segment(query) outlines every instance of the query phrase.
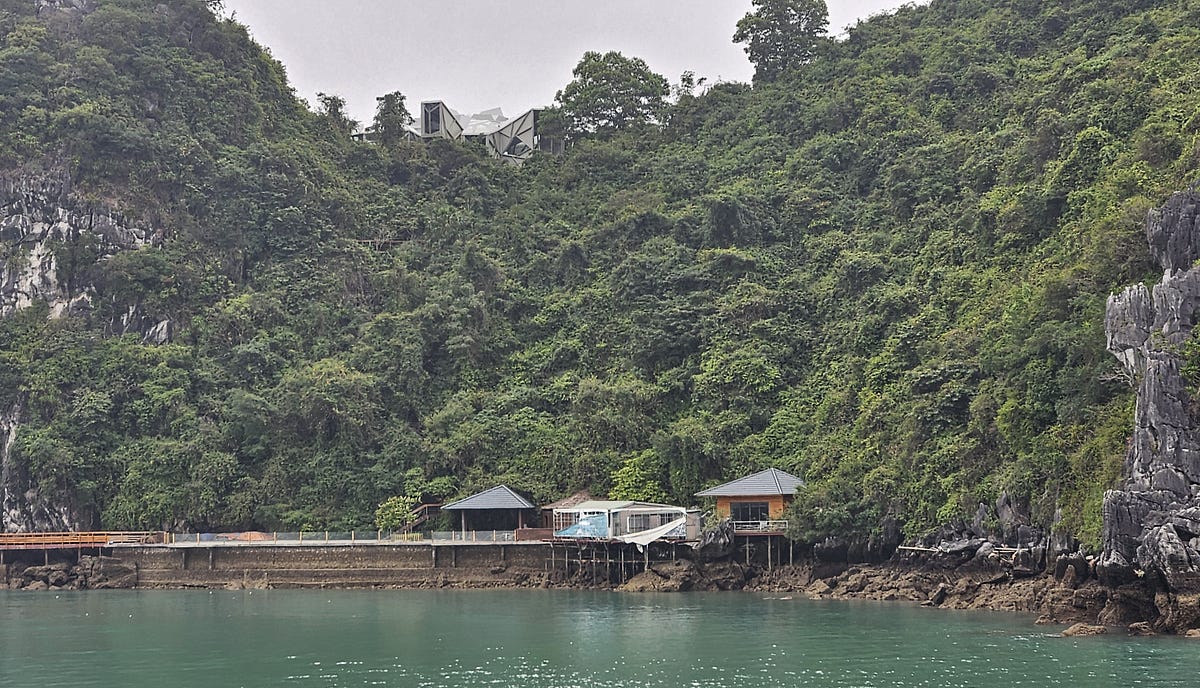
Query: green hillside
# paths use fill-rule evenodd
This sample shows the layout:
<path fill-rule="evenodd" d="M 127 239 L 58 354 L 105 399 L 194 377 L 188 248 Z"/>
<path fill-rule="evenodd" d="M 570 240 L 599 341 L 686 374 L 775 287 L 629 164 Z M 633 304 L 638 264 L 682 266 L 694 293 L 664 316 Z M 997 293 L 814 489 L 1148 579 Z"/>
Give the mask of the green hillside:
<path fill-rule="evenodd" d="M 336 528 L 369 524 L 377 504 L 395 494 L 447 497 L 502 482 L 547 501 L 579 489 L 692 503 L 698 489 L 770 465 L 807 479 L 796 507 L 803 538 L 869 534 L 893 516 L 911 536 L 964 516 L 1007 491 L 1036 521 L 1096 541 L 1101 494 L 1118 476 L 1134 395 L 1105 350 L 1103 315 L 1106 295 L 1128 283 L 1158 279 L 1140 230 L 1147 211 L 1200 176 L 1200 0 L 939 0 L 862 23 L 841 40 L 816 39 L 807 61 L 742 84 L 680 89 L 657 125 L 640 120 L 573 136 L 565 154 L 506 168 L 467 144 L 354 143 L 333 97 L 315 114 L 296 99 L 279 64 L 202 1 L 103 0 L 93 13 L 38 11 L 32 0 L 0 0 L 0 169 L 31 176 L 68 170 L 80 198 L 114 207 L 166 231 L 165 243 L 92 264 L 85 241 L 58 245 L 60 282 L 93 286 L 91 312 L 57 320 L 37 305 L 0 321 L 0 409 L 22 409 L 11 457 L 43 492 L 54 494 L 86 524 L 114 528 Z M 171 344 L 143 344 L 139 333 L 116 337 L 114 324 L 131 304 L 175 323 Z"/>

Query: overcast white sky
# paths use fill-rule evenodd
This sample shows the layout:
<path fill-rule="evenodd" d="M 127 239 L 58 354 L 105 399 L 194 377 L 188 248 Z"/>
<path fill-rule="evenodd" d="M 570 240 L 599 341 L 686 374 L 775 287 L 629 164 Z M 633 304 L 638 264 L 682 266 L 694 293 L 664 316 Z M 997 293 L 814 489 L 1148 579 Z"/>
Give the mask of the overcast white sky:
<path fill-rule="evenodd" d="M 468 114 L 499 106 L 511 117 L 533 107 L 550 105 L 557 91 L 571 81 L 571 71 L 586 50 L 617 51 L 644 59 L 652 69 L 675 83 L 686 69 L 712 81 L 750 81 L 753 71 L 741 46 L 731 43 L 736 22 L 752 8 L 748 0 L 434 0 L 225 0 L 225 10 L 250 27 L 252 35 L 283 63 L 298 94 L 312 102 L 317 91 L 345 97 L 352 115 L 366 123 L 373 115 L 376 96 L 398 90 L 407 96 L 410 112 L 421 100 L 443 100 L 455 109 Z M 905 4 L 906 0 L 829 0 L 831 33 L 838 34 L 861 18 Z"/>

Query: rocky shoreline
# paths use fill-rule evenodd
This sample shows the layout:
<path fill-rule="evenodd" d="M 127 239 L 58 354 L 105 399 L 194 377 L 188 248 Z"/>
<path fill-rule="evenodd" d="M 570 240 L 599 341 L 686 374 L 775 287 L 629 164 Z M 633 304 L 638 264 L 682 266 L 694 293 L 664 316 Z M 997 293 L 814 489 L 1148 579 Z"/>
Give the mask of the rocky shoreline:
<path fill-rule="evenodd" d="M 1113 587 L 1097 579 L 1094 562 L 1062 561 L 1052 570 L 1029 574 L 985 557 L 964 558 L 942 555 L 927 557 L 899 557 L 885 564 L 849 566 L 838 573 L 822 572 L 808 567 L 771 572 L 757 580 L 752 589 L 802 593 L 812 599 L 846 599 L 907 602 L 947 609 L 970 609 L 1037 614 L 1036 624 L 1072 624 L 1089 629 L 1085 634 L 1102 633 L 1109 629 L 1131 635 L 1173 634 L 1200 638 L 1200 593 L 1179 593 L 1148 579 Z"/>
<path fill-rule="evenodd" d="M 0 582 L 6 583 L 9 589 L 34 591 L 98 589 L 125 589 L 137 587 L 137 569 L 114 556 L 79 556 L 78 563 L 59 561 L 38 565 L 17 564 L 0 567 Z"/>
<path fill-rule="evenodd" d="M 1035 624 L 1071 625 L 1068 635 L 1093 635 L 1112 631 L 1134 635 L 1174 634 L 1200 638 L 1200 593 L 1181 593 L 1157 584 L 1152 577 L 1112 588 L 1097 577 L 1095 561 L 1076 555 L 1057 557 L 1054 566 L 1042 571 L 1020 567 L 1020 557 L 1006 558 L 995 553 L 994 548 L 983 548 L 983 553 L 899 553 L 886 563 L 853 565 L 809 563 L 763 570 L 728 562 L 700 564 L 684 561 L 656 565 L 615 589 L 632 592 L 648 591 L 733 590 L 800 595 L 812 599 L 867 600 L 883 602 L 904 602 L 946 609 L 971 609 L 1037 615 Z"/>
<path fill-rule="evenodd" d="M 581 569 L 568 576 L 562 571 L 526 570 L 522 567 L 466 568 L 448 576 L 447 572 L 429 571 L 410 580 L 370 586 L 321 584 L 315 588 L 370 587 L 385 589 L 541 589 L 612 590 L 622 592 L 740 591 L 812 598 L 910 603 L 946 609 L 973 609 L 1037 615 L 1036 624 L 1073 624 L 1069 635 L 1088 635 L 1109 632 L 1137 635 L 1172 634 L 1200 637 L 1200 595 L 1155 591 L 1150 580 L 1111 588 L 1096 578 L 1094 562 L 1061 556 L 1052 570 L 1029 573 L 991 551 L 983 554 L 900 552 L 886 563 L 853 565 L 810 562 L 767 569 L 726 560 L 702 562 L 685 559 L 658 562 L 624 582 L 608 579 L 603 573 Z M 8 589 L 42 591 L 140 588 L 137 566 L 116 557 L 82 556 L 77 564 L 58 562 L 42 565 L 9 564 L 3 572 Z M 207 587 L 236 588 L 310 587 L 249 580 Z M 151 586 L 161 589 L 205 586 Z"/>

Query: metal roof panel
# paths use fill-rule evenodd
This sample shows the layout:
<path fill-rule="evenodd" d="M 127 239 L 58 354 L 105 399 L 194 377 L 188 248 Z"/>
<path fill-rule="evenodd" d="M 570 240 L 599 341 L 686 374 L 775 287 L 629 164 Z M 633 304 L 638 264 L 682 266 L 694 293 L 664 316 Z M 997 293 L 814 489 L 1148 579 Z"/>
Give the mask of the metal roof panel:
<path fill-rule="evenodd" d="M 498 509 L 532 509 L 537 507 L 505 485 L 501 485 L 443 506 L 441 510 L 475 510 Z"/>
<path fill-rule="evenodd" d="M 794 495 L 797 488 L 805 484 L 803 480 L 786 472 L 774 468 L 770 468 L 760 472 L 696 493 L 696 496 L 708 497 L 723 496 L 756 496 L 779 495 Z"/>

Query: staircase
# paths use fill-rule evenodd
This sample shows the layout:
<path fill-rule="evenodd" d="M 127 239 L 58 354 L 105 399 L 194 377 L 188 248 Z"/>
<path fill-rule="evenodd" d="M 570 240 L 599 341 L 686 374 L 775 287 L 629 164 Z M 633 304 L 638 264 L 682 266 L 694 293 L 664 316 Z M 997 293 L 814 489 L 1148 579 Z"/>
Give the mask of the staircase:
<path fill-rule="evenodd" d="M 421 504 L 413 508 L 411 512 L 413 518 L 408 525 L 405 526 L 402 532 L 406 533 L 410 533 L 433 517 L 439 515 L 442 504 Z"/>

